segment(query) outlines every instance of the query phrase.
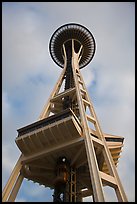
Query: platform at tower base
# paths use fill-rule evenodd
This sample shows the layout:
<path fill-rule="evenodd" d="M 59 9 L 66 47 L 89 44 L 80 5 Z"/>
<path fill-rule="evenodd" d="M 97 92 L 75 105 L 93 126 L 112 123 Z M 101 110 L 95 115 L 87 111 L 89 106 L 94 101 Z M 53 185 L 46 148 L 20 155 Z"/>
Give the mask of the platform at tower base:
<path fill-rule="evenodd" d="M 15 141 L 23 156 L 22 161 L 23 166 L 22 171 L 23 176 L 29 180 L 31 180 L 52 189 L 54 188 L 54 183 L 56 175 L 56 162 L 59 157 L 66 157 L 70 163 L 70 165 L 75 167 L 77 175 L 77 187 L 82 190 L 86 188 L 88 190 L 82 191 L 82 197 L 92 195 L 90 176 L 85 145 L 84 137 L 82 133 L 82 128 L 79 120 L 72 110 L 70 108 L 44 119 L 38 121 L 24 127 L 18 129 L 18 135 Z M 120 156 L 122 150 L 123 142 L 123 137 L 103 133 L 112 156 L 115 164 L 117 166 Z M 97 158 L 100 172 L 109 174 L 109 172 L 102 153 L 101 149 L 101 145 L 95 145 L 95 150 L 97 154 Z M 95 130 L 91 129 L 91 136 L 95 144 L 98 139 L 98 137 Z"/>

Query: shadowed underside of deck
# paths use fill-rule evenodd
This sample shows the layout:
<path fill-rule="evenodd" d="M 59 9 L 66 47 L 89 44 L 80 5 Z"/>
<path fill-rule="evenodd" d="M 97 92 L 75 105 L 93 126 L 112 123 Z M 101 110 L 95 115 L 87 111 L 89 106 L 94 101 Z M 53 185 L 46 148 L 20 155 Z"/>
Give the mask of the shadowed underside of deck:
<path fill-rule="evenodd" d="M 73 112 L 69 109 L 57 114 L 44 119 L 22 128 L 18 129 L 18 136 L 16 139 L 16 143 L 23 155 L 22 164 L 23 162 L 23 167 L 22 172 L 24 177 L 46 187 L 54 188 L 54 181 L 56 177 L 56 171 L 55 173 L 56 166 L 56 162 L 59 157 L 66 157 L 69 161 L 71 166 L 73 166 L 76 168 L 77 176 L 77 186 L 81 189 L 87 188 L 88 190 L 82 192 L 83 196 L 84 197 L 92 194 L 89 170 L 86 153 L 84 136 L 82 134 L 82 129 L 79 121 Z M 117 167 L 120 156 L 121 151 L 123 144 L 123 137 L 112 135 L 107 134 L 103 133 L 115 164 Z M 99 170 L 109 175 L 108 167 L 105 161 L 101 150 L 100 145 L 95 145 L 95 149 L 97 157 L 98 162 Z M 91 138 L 95 144 L 98 144 L 98 139 L 97 135 L 95 131 L 91 129 Z"/>

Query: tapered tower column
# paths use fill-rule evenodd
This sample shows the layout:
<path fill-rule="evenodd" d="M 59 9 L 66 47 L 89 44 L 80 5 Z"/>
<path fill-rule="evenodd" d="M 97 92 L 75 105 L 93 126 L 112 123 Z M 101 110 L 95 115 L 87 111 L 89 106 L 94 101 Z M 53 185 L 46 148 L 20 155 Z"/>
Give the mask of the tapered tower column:
<path fill-rule="evenodd" d="M 4 202 L 9 201 L 13 202 L 15 199 L 18 192 L 20 186 L 22 182 L 24 177 L 23 176 L 21 173 L 22 166 L 21 161 L 22 155 L 21 155 L 17 162 L 15 166 L 7 183 L 2 193 L 2 201 Z M 15 190 L 12 190 L 13 189 Z"/>

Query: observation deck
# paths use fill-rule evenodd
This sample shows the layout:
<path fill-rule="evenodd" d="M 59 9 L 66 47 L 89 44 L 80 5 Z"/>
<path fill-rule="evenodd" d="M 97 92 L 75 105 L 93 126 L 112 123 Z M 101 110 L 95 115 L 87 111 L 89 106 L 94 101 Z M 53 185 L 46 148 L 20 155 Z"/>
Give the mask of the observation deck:
<path fill-rule="evenodd" d="M 18 136 L 15 141 L 18 147 L 22 153 L 23 157 L 22 161 L 24 165 L 22 172 L 25 178 L 31 180 L 47 187 L 54 188 L 54 180 L 56 177 L 55 171 L 56 163 L 57 159 L 62 156 L 68 158 L 71 165 L 75 166 L 77 173 L 77 179 L 79 182 L 79 187 L 82 189 L 86 188 L 90 189 L 91 187 L 89 176 L 89 170 L 88 166 L 86 153 L 85 149 L 84 138 L 82 134 L 82 130 L 79 119 L 77 117 L 71 109 L 67 109 L 61 112 L 21 128 L 17 130 L 18 132 Z M 120 156 L 121 151 L 123 144 L 123 137 L 107 134 L 103 133 L 115 164 L 117 166 Z M 100 161 L 99 167 L 104 173 L 108 173 L 108 169 L 103 157 L 100 154 L 100 148 L 98 145 L 95 150 Z M 91 136 L 96 143 L 97 137 L 96 131 L 91 129 Z M 91 190 L 87 190 L 89 192 L 83 191 L 83 197 L 91 194 Z"/>
<path fill-rule="evenodd" d="M 77 52 L 82 44 L 83 48 L 82 49 L 82 55 L 79 63 L 79 67 L 80 69 L 86 66 L 92 59 L 94 55 L 95 51 L 95 40 L 91 32 L 85 27 L 81 25 L 74 23 L 68 23 L 70 24 L 66 24 L 58 28 L 53 34 L 50 41 L 49 46 L 50 53 L 52 58 L 56 64 L 62 68 L 64 68 L 63 48 L 63 45 L 65 45 L 65 47 L 70 47 L 72 39 L 74 39 L 74 43 L 75 51 Z"/>

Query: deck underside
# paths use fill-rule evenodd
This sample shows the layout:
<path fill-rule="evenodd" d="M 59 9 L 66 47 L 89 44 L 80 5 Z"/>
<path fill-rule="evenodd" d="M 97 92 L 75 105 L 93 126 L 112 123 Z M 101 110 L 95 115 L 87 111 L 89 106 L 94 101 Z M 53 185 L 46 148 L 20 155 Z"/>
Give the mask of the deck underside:
<path fill-rule="evenodd" d="M 84 136 L 82 135 L 82 131 L 80 123 L 72 111 L 69 109 L 61 114 L 57 114 L 46 119 L 37 122 L 28 126 L 22 128 L 18 130 L 18 136 L 16 139 L 16 143 L 23 155 L 23 161 L 22 159 L 23 167 L 22 172 L 25 178 L 31 180 L 47 187 L 54 188 L 54 183 L 56 176 L 55 172 L 57 159 L 61 156 L 66 157 L 69 161 L 71 166 L 73 166 L 76 168 L 77 176 L 77 184 L 80 189 L 88 188 L 88 190 L 83 192 L 83 197 L 87 196 L 92 194 L 91 187 L 90 177 L 85 146 Z M 104 134 L 106 141 L 112 156 L 115 164 L 117 166 L 120 156 L 121 151 L 123 144 L 123 137 L 106 134 Z M 109 174 L 109 172 L 102 153 L 99 147 L 95 147 L 95 149 L 99 166 L 99 170 Z M 91 130 L 91 137 L 96 139 L 97 137 L 95 130 Z"/>

